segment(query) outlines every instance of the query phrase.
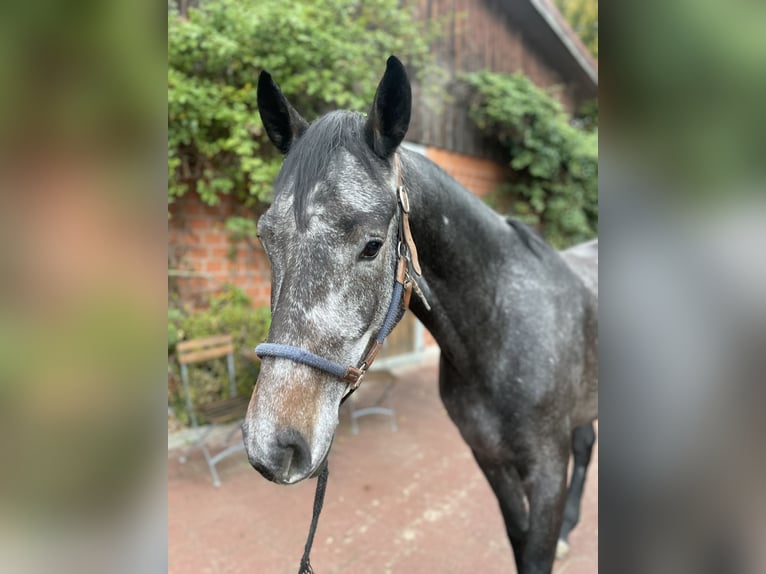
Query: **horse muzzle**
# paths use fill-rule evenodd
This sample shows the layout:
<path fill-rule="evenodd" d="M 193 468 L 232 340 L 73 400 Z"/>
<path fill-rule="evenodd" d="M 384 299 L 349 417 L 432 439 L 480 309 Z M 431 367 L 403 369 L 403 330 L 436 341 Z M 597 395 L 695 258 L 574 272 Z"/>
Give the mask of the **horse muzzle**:
<path fill-rule="evenodd" d="M 243 431 L 248 461 L 266 479 L 279 484 L 293 484 L 310 477 L 315 469 L 311 459 L 311 451 L 307 442 L 301 433 L 295 429 L 287 428 L 278 430 L 269 437 L 255 437 L 248 431 L 248 424 L 243 424 Z"/>

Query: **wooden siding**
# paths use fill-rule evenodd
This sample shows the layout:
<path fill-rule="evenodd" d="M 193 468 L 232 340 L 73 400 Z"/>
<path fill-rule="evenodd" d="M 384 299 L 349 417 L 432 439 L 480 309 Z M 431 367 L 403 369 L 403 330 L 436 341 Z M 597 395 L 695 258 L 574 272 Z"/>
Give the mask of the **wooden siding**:
<path fill-rule="evenodd" d="M 507 9 L 508 0 L 405 0 L 406 5 L 414 6 L 418 17 L 424 20 L 443 21 L 440 37 L 431 45 L 438 64 L 444 72 L 444 79 L 434 75 L 433 80 L 444 81 L 441 92 L 450 95 L 451 102 L 441 107 L 427 100 L 421 86 L 413 82 L 413 113 L 408 140 L 461 153 L 500 160 L 506 159 L 493 143 L 484 140 L 468 116 L 465 87 L 457 80 L 461 73 L 489 69 L 496 72 L 511 73 L 520 71 L 526 74 L 540 87 L 561 86 L 560 100 L 571 111 L 578 103 L 572 96 L 575 90 L 544 60 L 526 36 L 522 23 Z M 518 3 L 524 0 L 510 0 Z"/>

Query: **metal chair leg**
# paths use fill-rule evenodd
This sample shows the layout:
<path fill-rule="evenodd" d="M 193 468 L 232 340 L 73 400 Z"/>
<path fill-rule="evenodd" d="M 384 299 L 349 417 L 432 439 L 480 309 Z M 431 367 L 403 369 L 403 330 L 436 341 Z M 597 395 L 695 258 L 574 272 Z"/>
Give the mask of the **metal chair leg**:
<path fill-rule="evenodd" d="M 357 419 L 370 414 L 378 414 L 390 417 L 391 432 L 396 432 L 398 428 L 396 421 L 396 414 L 391 401 L 391 392 L 396 382 L 395 377 L 387 381 L 383 391 L 373 406 L 356 409 L 355 406 L 357 396 L 351 396 L 348 402 L 351 419 L 351 426 L 352 434 L 357 435 L 359 431 Z"/>
<path fill-rule="evenodd" d="M 217 472 L 215 463 L 211 460 L 212 458 L 206 445 L 204 443 L 201 447 L 206 461 L 213 478 L 213 485 L 218 488 L 221 484 L 219 476 Z"/>

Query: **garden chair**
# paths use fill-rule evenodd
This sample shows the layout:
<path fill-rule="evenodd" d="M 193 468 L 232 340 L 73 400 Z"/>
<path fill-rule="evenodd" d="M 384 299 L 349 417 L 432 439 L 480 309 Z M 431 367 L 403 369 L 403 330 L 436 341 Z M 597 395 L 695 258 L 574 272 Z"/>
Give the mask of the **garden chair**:
<path fill-rule="evenodd" d="M 201 448 L 213 478 L 214 486 L 219 487 L 221 483 L 215 466 L 225 458 L 245 448 L 243 440 L 224 449 L 212 456 L 205 441 L 217 425 L 243 419 L 249 402 L 249 397 L 239 396 L 236 389 L 234 362 L 234 347 L 231 335 L 217 335 L 178 343 L 176 347 L 186 405 L 194 429 L 200 428 L 198 415 L 202 416 L 210 423 L 192 445 L 187 448 L 179 458 L 181 463 L 185 463 L 189 451 L 197 447 Z M 188 365 L 224 358 L 225 356 L 229 381 L 229 396 L 195 409 L 191 399 Z M 228 444 L 234 434 L 241 429 L 238 424 L 226 437 L 224 444 Z"/>

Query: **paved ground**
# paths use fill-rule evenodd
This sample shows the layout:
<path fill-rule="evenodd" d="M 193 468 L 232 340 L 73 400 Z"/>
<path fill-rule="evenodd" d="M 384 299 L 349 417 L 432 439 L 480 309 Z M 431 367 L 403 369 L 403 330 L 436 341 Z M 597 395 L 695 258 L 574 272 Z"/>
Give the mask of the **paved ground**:
<path fill-rule="evenodd" d="M 372 416 L 361 418 L 359 435 L 352 435 L 347 413 L 343 413 L 330 460 L 330 480 L 311 561 L 318 574 L 445 573 L 499 574 L 516 571 L 494 495 L 438 399 L 435 365 L 403 371 L 391 398 L 398 414 L 398 432 L 392 432 L 386 417 Z M 268 483 L 248 465 L 244 455 L 229 458 L 219 466 L 223 487 L 215 490 L 200 451 L 195 451 L 185 465 L 178 464 L 176 451 L 168 452 L 169 550 L 169 574 L 296 574 L 310 520 L 315 480 L 288 487 Z M 593 574 L 597 572 L 598 460 L 596 451 L 586 487 L 581 523 L 571 536 L 572 549 L 568 557 L 556 563 L 555 574 Z M 360 388 L 360 404 L 374 400 L 374 388 Z"/>

